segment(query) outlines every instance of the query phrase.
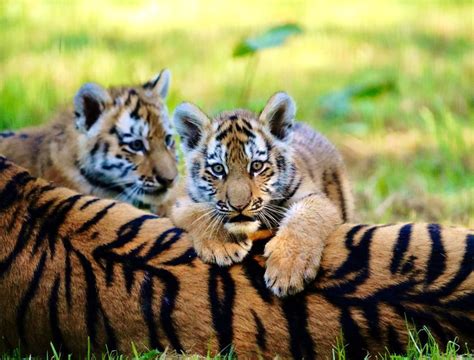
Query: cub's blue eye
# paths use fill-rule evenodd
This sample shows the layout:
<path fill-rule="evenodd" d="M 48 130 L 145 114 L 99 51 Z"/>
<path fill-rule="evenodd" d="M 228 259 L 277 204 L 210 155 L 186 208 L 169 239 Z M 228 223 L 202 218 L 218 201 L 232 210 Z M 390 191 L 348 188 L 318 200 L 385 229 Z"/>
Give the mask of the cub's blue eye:
<path fill-rule="evenodd" d="M 165 140 L 165 145 L 169 148 L 173 147 L 175 144 L 175 142 L 172 135 L 171 134 L 167 134 L 169 135 L 166 135 Z"/>
<path fill-rule="evenodd" d="M 223 165 L 221 164 L 215 164 L 211 166 L 212 172 L 217 176 L 221 176 L 225 174 L 225 170 Z"/>
<path fill-rule="evenodd" d="M 137 152 L 144 151 L 145 149 L 145 147 L 143 141 L 138 139 L 129 143 L 128 145 L 131 150 Z"/>
<path fill-rule="evenodd" d="M 262 170 L 263 169 L 264 163 L 261 161 L 253 161 L 251 164 L 250 168 L 252 172 L 256 173 Z"/>

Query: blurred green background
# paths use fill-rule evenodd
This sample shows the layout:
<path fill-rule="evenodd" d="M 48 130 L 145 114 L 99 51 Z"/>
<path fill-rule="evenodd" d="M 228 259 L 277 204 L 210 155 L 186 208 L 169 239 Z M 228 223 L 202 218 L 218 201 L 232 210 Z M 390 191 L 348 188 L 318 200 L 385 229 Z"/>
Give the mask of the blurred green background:
<path fill-rule="evenodd" d="M 474 7 L 472 1 L 297 1 L 248 0 L 234 1 L 34 1 L 0 0 L 0 129 L 24 127 L 48 121 L 60 107 L 70 104 L 76 90 L 87 80 L 109 85 L 144 82 L 164 67 L 172 69 L 173 81 L 169 103 L 171 111 L 181 100 L 193 101 L 211 113 L 242 105 L 242 93 L 248 71 L 256 71 L 247 106 L 259 111 L 269 96 L 277 90 L 287 90 L 299 104 L 298 119 L 309 123 L 325 134 L 340 148 L 347 162 L 357 197 L 358 220 L 370 222 L 417 220 L 433 221 L 474 227 Z M 271 27 L 286 23 L 298 23 L 304 33 L 291 37 L 284 46 L 262 51 L 256 59 L 232 57 L 234 48 L 243 38 L 255 36 Z"/>

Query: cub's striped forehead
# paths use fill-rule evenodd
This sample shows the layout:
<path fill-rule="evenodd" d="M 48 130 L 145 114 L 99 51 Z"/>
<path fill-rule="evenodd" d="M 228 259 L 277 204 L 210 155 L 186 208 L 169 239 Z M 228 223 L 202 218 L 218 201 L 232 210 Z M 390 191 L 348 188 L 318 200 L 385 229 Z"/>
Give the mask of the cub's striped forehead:
<path fill-rule="evenodd" d="M 162 137 L 173 131 L 168 116 L 168 112 L 164 103 L 158 98 L 151 98 L 146 96 L 144 92 L 133 88 L 126 88 L 115 92 L 115 103 L 120 109 L 115 125 L 117 130 L 123 134 L 128 134 L 132 136 L 155 137 Z"/>
<path fill-rule="evenodd" d="M 223 112 L 216 117 L 213 122 L 213 132 L 209 138 L 208 149 L 208 158 L 212 163 L 212 160 L 230 162 L 234 162 L 243 161 L 247 159 L 260 159 L 265 160 L 271 147 L 271 139 L 264 130 L 254 113 L 244 110 L 234 110 L 236 111 Z"/>

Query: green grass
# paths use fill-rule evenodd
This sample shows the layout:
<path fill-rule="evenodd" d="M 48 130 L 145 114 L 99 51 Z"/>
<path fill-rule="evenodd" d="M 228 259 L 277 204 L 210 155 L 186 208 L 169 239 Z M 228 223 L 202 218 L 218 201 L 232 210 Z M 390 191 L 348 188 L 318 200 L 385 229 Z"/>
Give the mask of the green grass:
<path fill-rule="evenodd" d="M 474 359 L 473 354 L 468 353 L 468 349 L 457 343 L 456 339 L 449 341 L 445 348 L 441 348 L 428 329 L 425 327 L 419 330 L 410 327 L 408 334 L 408 342 L 405 354 L 367 354 L 366 359 L 403 360 L 452 360 L 457 359 L 470 360 Z M 181 354 L 171 351 L 160 352 L 156 350 L 150 350 L 142 352 L 138 351 L 132 342 L 129 354 L 122 354 L 115 351 L 106 351 L 99 355 L 93 354 L 89 345 L 87 352 L 83 358 L 87 360 L 149 360 L 154 359 L 158 360 L 167 359 L 198 360 L 204 359 L 209 360 L 229 360 L 238 359 L 232 348 L 226 355 L 211 355 L 210 353 L 205 356 Z M 349 360 L 347 353 L 347 348 L 341 335 L 338 339 L 333 349 L 332 356 L 332 360 Z M 24 354 L 17 348 L 10 353 L 0 354 L 0 360 L 21 360 L 27 357 L 31 359 L 41 359 L 44 357 L 32 357 Z M 55 360 L 70 359 L 74 357 L 73 354 L 63 354 L 51 344 L 51 351 L 45 354 L 44 358 Z"/>
<path fill-rule="evenodd" d="M 182 100 L 193 101 L 212 113 L 240 105 L 248 60 L 232 58 L 234 46 L 246 36 L 253 36 L 273 25 L 290 22 L 301 24 L 304 34 L 292 38 L 283 47 L 266 50 L 259 55 L 253 87 L 248 106 L 258 111 L 273 92 L 283 89 L 293 95 L 299 106 L 298 117 L 323 132 L 339 146 L 347 161 L 357 197 L 358 220 L 376 222 L 424 220 L 474 227 L 474 89 L 474 34 L 472 30 L 472 1 L 423 1 L 367 0 L 362 2 L 344 1 L 242 1 L 236 2 L 206 1 L 190 2 L 183 0 L 167 2 L 129 1 L 31 1 L 3 0 L 0 4 L 0 128 L 17 128 L 47 122 L 60 107 L 69 104 L 79 86 L 86 81 L 96 81 L 108 85 L 143 82 L 166 65 L 173 71 L 173 84 L 169 103 L 171 109 Z M 339 100 L 348 90 L 374 83 L 391 83 L 378 92 Z"/>

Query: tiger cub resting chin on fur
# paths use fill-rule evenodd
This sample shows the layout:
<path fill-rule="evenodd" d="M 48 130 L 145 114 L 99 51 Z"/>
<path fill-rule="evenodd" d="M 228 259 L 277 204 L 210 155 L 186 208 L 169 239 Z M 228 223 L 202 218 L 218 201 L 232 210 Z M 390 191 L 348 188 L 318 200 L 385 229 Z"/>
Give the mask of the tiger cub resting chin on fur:
<path fill-rule="evenodd" d="M 267 258 L 265 278 L 266 284 L 276 295 L 282 296 L 302 291 L 306 282 L 315 278 L 327 236 L 343 222 L 351 220 L 353 205 L 352 195 L 343 160 L 335 148 L 325 137 L 302 124 L 294 123 L 296 109 L 293 99 L 285 93 L 280 92 L 272 96 L 259 116 L 246 110 L 226 111 L 212 119 L 191 103 L 183 103 L 175 110 L 174 124 L 182 140 L 187 166 L 186 194 L 180 195 L 170 213 L 174 223 L 189 232 L 198 255 L 206 262 L 227 265 L 241 261 L 251 248 L 250 235 L 263 227 L 277 232 L 266 246 L 264 254 Z"/>
<path fill-rule="evenodd" d="M 144 85 L 120 87 L 106 89 L 94 83 L 87 83 L 80 88 L 74 99 L 74 111 L 63 112 L 52 122 L 40 127 L 22 130 L 18 133 L 8 132 L 0 133 L 0 153 L 16 163 L 29 169 L 34 176 L 43 177 L 58 185 L 68 187 L 87 194 L 124 200 L 132 204 L 158 211 L 177 176 L 177 162 L 171 126 L 165 101 L 168 92 L 170 80 L 170 72 L 166 69 Z"/>

